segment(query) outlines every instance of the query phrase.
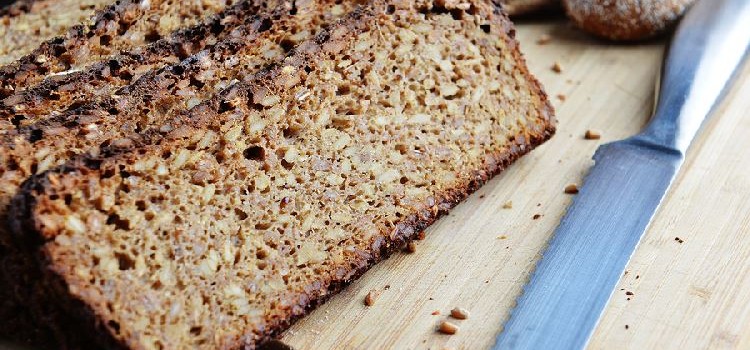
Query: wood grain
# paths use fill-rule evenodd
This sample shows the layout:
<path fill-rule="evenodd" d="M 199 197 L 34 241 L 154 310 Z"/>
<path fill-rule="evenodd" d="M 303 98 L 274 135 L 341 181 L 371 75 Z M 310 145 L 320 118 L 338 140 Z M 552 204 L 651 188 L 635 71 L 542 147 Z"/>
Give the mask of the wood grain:
<path fill-rule="evenodd" d="M 417 252 L 398 254 L 378 265 L 344 291 L 292 327 L 281 339 L 297 349 L 478 349 L 491 347 L 522 287 L 572 197 L 562 192 L 567 183 L 580 183 L 590 165 L 593 152 L 600 144 L 635 134 L 646 123 L 653 104 L 653 89 L 665 42 L 657 41 L 634 46 L 611 45 L 585 37 L 561 20 L 544 23 L 523 23 L 518 25 L 518 37 L 532 71 L 541 79 L 556 107 L 560 125 L 555 138 L 520 161 L 478 191 L 427 231 L 427 238 L 417 244 Z M 750 138 L 750 78 L 749 64 L 692 148 L 685 167 L 630 264 L 589 346 L 594 349 L 695 348 L 750 348 L 750 272 L 750 240 L 743 237 L 750 229 L 750 158 L 747 154 Z M 456 305 L 471 311 L 468 320 L 451 320 L 461 327 L 456 335 L 442 335 L 435 331 Z M 587 128 L 602 131 L 602 140 L 593 141 L 582 139 Z M 381 293 L 373 306 L 365 306 L 363 299 L 371 289 Z M 543 34 L 552 35 L 552 42 L 542 46 L 535 42 Z M 564 68 L 559 74 L 550 69 L 556 61 Z M 502 208 L 507 201 L 513 201 L 512 209 Z"/>

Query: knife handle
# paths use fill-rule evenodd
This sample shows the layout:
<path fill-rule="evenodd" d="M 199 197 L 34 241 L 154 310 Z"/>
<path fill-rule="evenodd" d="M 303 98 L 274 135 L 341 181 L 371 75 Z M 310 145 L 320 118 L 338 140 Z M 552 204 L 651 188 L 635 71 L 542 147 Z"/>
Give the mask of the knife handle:
<path fill-rule="evenodd" d="M 690 144 L 743 58 L 750 43 L 750 0 L 699 0 L 687 14 L 680 24 L 666 54 L 661 76 L 657 86 L 657 104 L 653 118 L 643 132 L 633 137 L 633 141 L 670 152 L 677 152 L 683 157 Z"/>

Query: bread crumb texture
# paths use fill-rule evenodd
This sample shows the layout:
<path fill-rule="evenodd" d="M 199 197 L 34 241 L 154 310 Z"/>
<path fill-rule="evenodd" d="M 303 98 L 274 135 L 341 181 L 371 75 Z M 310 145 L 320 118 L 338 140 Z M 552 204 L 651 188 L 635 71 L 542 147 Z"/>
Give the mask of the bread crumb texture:
<path fill-rule="evenodd" d="M 179 123 L 173 122 L 154 143 L 111 158 L 82 160 L 35 178 L 17 199 L 16 210 L 30 204 L 32 225 L 43 240 L 40 247 L 52 272 L 61 278 L 69 294 L 81 301 L 110 336 L 126 347 L 142 349 L 175 348 L 254 348 L 393 250 L 414 238 L 423 228 L 503 167 L 552 135 L 555 123 L 545 94 L 528 72 L 510 33 L 513 27 L 488 1 L 378 1 L 365 3 L 322 35 L 300 44 L 291 56 L 266 71 L 230 85 L 210 100 L 192 107 Z"/>

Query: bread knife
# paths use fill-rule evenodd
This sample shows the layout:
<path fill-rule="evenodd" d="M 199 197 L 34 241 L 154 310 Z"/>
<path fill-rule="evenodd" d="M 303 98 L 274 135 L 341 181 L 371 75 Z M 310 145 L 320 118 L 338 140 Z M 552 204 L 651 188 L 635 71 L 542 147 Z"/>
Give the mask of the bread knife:
<path fill-rule="evenodd" d="M 657 103 L 653 117 L 642 133 L 626 139 L 602 145 L 594 154 L 594 164 L 585 179 L 584 184 L 561 221 L 498 337 L 494 349 L 580 349 L 585 347 L 632 254 L 684 161 L 691 142 L 716 103 L 744 57 L 750 42 L 750 0 L 699 0 L 687 13 L 677 28 L 665 57 L 660 82 L 657 86 Z"/>

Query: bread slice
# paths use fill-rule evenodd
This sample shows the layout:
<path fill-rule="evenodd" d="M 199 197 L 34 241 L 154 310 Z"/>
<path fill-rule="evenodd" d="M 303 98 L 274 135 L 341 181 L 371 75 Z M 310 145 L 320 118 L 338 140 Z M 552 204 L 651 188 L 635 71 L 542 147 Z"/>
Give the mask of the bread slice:
<path fill-rule="evenodd" d="M 35 49 L 44 41 L 63 34 L 66 29 L 88 18 L 98 9 L 109 3 L 112 0 L 20 0 L 0 9 L 0 65 L 9 64 Z"/>
<path fill-rule="evenodd" d="M 252 75 L 272 60 L 283 58 L 287 50 L 315 33 L 323 25 L 351 11 L 357 2 L 344 2 L 337 5 L 335 0 L 316 0 L 257 4 L 241 3 L 224 15 L 221 20 L 227 26 L 233 19 L 232 14 L 242 18 L 244 24 L 234 28 L 229 36 L 210 46 L 200 53 L 181 62 L 156 71 L 150 72 L 112 96 L 89 99 L 90 103 L 53 117 L 40 114 L 24 114 L 29 118 L 21 121 L 32 123 L 4 135 L 0 147 L 0 222 L 5 222 L 7 204 L 18 186 L 27 176 L 63 162 L 72 155 L 83 152 L 98 154 L 105 145 L 126 146 L 151 126 L 160 125 L 173 113 L 181 113 L 207 99 L 231 83 Z M 57 312 L 52 305 L 36 298 L 34 292 L 40 288 L 36 285 L 39 273 L 29 270 L 28 256 L 8 244 L 0 245 L 0 257 L 4 258 L 5 282 L 0 277 L 0 286 L 13 285 L 12 290 L 22 305 L 9 305 L 4 309 L 15 315 L 19 309 L 29 309 L 49 319 L 45 324 L 57 337 L 39 347 L 55 342 L 68 344 L 85 343 L 88 339 L 69 339 L 70 332 L 58 326 L 67 324 L 65 313 Z M 4 225 L 0 225 L 0 243 L 9 236 Z M 78 89 L 96 85 L 90 81 L 79 80 Z M 271 9 L 260 10 L 266 6 L 276 6 Z M 103 91 L 108 86 L 98 86 Z M 39 100 L 43 105 L 48 100 Z"/>
<path fill-rule="evenodd" d="M 527 70 L 514 39 L 512 25 L 491 1 L 374 1 L 368 3 L 314 39 L 300 45 L 291 56 L 260 74 L 236 84 L 172 122 L 170 130 L 143 140 L 148 144 L 109 158 L 85 157 L 30 179 L 14 201 L 12 223 L 18 238 L 43 257 L 38 261 L 46 272 L 47 288 L 68 311 L 82 315 L 82 329 L 97 329 L 127 348 L 252 348 L 271 337 L 408 240 L 499 171 L 552 135 L 555 123 L 545 94 Z"/>
<path fill-rule="evenodd" d="M 91 18 L 67 29 L 65 35 L 45 41 L 40 46 L 13 63 L 0 68 L 0 97 L 6 97 L 18 90 L 37 83 L 50 74 L 61 74 L 79 69 L 89 64 L 109 57 L 121 51 L 138 47 L 168 35 L 179 28 L 195 24 L 206 16 L 214 14 L 226 8 L 231 0 L 180 1 L 170 0 L 110 0 L 109 5 L 99 11 Z"/>
<path fill-rule="evenodd" d="M 84 105 L 101 97 L 108 97 L 115 94 L 117 90 L 132 83 L 145 74 L 150 74 L 162 67 L 175 64 L 203 49 L 220 43 L 230 35 L 234 41 L 253 35 L 263 24 L 259 16 L 274 17 L 268 11 L 275 10 L 277 18 L 287 5 L 291 9 L 291 4 L 287 1 L 243 0 L 208 18 L 201 23 L 181 29 L 144 47 L 135 48 L 133 52 L 124 52 L 108 59 L 90 65 L 84 69 L 67 74 L 49 77 L 39 84 L 19 91 L 4 99 L 0 105 L 0 133 L 18 127 L 30 125 L 78 105 Z"/>

